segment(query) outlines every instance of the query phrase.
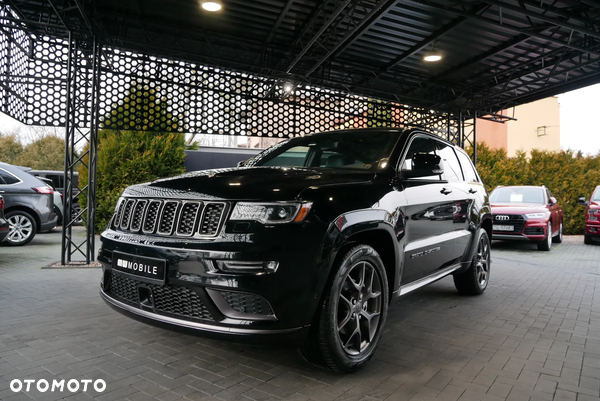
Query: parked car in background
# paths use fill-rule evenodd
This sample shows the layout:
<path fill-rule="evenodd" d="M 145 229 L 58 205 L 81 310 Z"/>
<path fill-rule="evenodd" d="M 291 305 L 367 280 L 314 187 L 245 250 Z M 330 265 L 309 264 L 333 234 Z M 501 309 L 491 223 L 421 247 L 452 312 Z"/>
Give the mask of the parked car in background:
<path fill-rule="evenodd" d="M 54 182 L 50 179 L 43 177 L 37 176 L 35 177 L 39 179 L 44 182 L 54 190 L 54 209 L 57 216 L 57 225 L 61 226 L 63 221 L 64 211 L 63 194 L 61 193 L 53 186 Z"/>
<path fill-rule="evenodd" d="M 5 203 L 3 198 L 0 194 L 0 244 L 6 238 L 9 232 L 10 227 L 8 222 L 5 218 L 4 213 L 4 205 Z"/>
<path fill-rule="evenodd" d="M 43 182 L 16 166 L 0 162 L 0 195 L 4 197 L 5 207 L 5 216 L 10 226 L 9 233 L 4 242 L 10 245 L 24 245 L 30 242 L 38 232 L 50 231 L 57 225 L 57 216 L 54 210 L 53 189 Z"/>
<path fill-rule="evenodd" d="M 491 215 L 487 193 L 468 155 L 460 148 L 436 136 L 417 130 L 384 129 L 337 130 L 294 138 L 273 146 L 237 167 L 200 171 L 128 187 L 119 198 L 110 226 L 102 233 L 98 260 L 103 266 L 100 294 L 115 309 L 137 319 L 228 340 L 272 344 L 278 341 L 300 347 L 305 358 L 314 364 L 343 372 L 356 371 L 372 357 L 384 330 L 388 306 L 398 296 L 404 295 L 451 274 L 458 292 L 468 295 L 481 295 L 489 284 Z"/>
<path fill-rule="evenodd" d="M 593 242 L 600 241 L 600 186 L 597 186 L 588 202 L 585 198 L 579 198 L 579 204 L 586 205 L 585 218 L 585 223 L 584 244 L 590 244 Z"/>
<path fill-rule="evenodd" d="M 65 186 L 64 171 L 50 170 L 38 170 L 32 169 L 27 171 L 38 178 L 42 179 L 46 182 L 51 182 L 52 187 L 59 193 L 62 201 L 59 213 L 59 220 L 58 225 L 62 225 L 62 219 L 64 215 L 64 188 Z M 73 195 L 73 215 L 76 223 L 82 223 L 82 218 L 77 216 L 80 212 L 81 207 L 78 202 L 79 190 L 78 172 L 73 172 L 73 186 L 74 190 Z M 55 196 L 55 205 L 57 202 Z"/>
<path fill-rule="evenodd" d="M 493 190 L 490 197 L 493 219 L 493 232 L 492 239 L 533 241 L 537 244 L 539 250 L 550 251 L 553 242 L 558 243 L 562 242 L 563 234 L 563 211 L 561 206 L 548 188 L 544 186 L 500 186 Z"/>

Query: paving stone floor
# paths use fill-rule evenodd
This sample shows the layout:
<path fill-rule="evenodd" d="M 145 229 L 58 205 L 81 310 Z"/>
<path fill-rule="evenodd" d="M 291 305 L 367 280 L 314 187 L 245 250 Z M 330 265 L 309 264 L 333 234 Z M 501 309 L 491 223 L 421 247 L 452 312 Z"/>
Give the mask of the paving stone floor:
<path fill-rule="evenodd" d="M 493 261 L 490 286 L 482 297 L 465 297 L 457 294 L 450 277 L 398 300 L 391 309 L 382 343 L 373 359 L 363 370 L 351 375 L 337 375 L 310 367 L 292 350 L 260 349 L 209 340 L 159 329 L 128 319 L 107 307 L 98 295 L 99 268 L 42 269 L 60 259 L 60 233 L 56 232 L 37 236 L 32 243 L 24 247 L 0 247 L 0 400 L 174 400 L 365 400 L 523 401 L 562 400 L 583 401 L 600 400 L 600 245 L 583 245 L 583 237 L 568 237 L 549 252 L 539 252 L 534 244 L 494 242 L 492 254 Z M 85 391 L 38 391 L 36 383 L 63 380 L 104 380 L 107 388 L 100 393 L 90 387 Z M 12 392 L 10 382 L 15 379 L 36 381 L 29 391 Z"/>

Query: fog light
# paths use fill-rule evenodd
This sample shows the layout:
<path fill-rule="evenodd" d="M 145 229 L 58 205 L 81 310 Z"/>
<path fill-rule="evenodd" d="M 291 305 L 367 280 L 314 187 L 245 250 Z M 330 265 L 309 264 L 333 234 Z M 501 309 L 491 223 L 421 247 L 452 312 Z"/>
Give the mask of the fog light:
<path fill-rule="evenodd" d="M 249 261 L 227 260 L 215 260 L 216 268 L 219 271 L 233 273 L 272 273 L 276 271 L 278 267 L 279 263 L 276 261 Z"/>

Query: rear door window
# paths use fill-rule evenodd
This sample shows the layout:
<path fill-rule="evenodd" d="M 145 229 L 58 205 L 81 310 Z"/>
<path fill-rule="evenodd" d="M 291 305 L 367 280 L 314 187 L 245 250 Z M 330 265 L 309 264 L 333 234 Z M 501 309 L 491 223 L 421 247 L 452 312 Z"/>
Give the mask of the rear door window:
<path fill-rule="evenodd" d="M 469 183 L 479 182 L 479 179 L 472 162 L 470 158 L 464 153 L 458 150 L 456 153 L 460 162 L 465 181 Z"/>
<path fill-rule="evenodd" d="M 21 180 L 7 171 L 2 169 L 0 169 L 0 184 L 10 185 L 11 184 L 15 184 L 21 182 Z"/>
<path fill-rule="evenodd" d="M 444 171 L 444 175 L 445 179 L 449 182 L 454 182 L 463 181 L 463 177 L 459 161 L 453 148 L 453 147 L 441 142 L 436 141 L 438 148 L 438 154 L 441 158 L 441 166 Z"/>

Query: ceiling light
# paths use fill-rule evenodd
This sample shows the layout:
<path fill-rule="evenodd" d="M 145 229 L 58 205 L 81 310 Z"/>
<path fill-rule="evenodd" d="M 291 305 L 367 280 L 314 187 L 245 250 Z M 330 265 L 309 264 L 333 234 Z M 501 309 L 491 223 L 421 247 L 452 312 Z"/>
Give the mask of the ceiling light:
<path fill-rule="evenodd" d="M 286 82 L 283 86 L 284 91 L 287 93 L 288 93 L 292 92 L 293 88 L 293 86 L 290 82 Z"/>
<path fill-rule="evenodd" d="M 201 0 L 201 5 L 204 10 L 211 12 L 216 12 L 221 10 L 222 8 L 222 2 L 219 0 Z"/>
<path fill-rule="evenodd" d="M 431 50 L 426 52 L 423 58 L 424 61 L 431 62 L 436 62 L 441 60 L 442 58 L 442 54 L 438 51 L 434 49 Z"/>

